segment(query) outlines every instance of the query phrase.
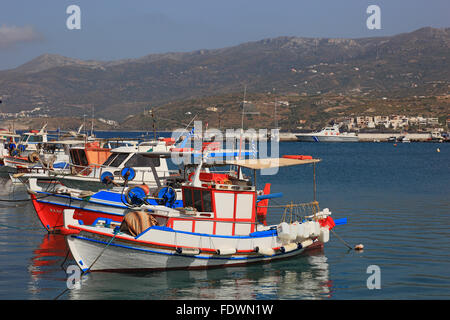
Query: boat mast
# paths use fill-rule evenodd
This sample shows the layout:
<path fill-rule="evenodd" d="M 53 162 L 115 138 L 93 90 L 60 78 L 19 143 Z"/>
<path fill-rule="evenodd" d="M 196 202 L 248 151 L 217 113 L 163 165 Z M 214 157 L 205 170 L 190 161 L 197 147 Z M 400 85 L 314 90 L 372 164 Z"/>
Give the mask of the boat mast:
<path fill-rule="evenodd" d="M 239 159 L 241 159 L 242 142 L 243 138 L 243 131 L 244 119 L 246 96 L 246 84 L 244 87 L 244 96 L 242 104 L 242 108 L 241 123 L 241 131 L 240 138 L 239 155 Z"/>
<path fill-rule="evenodd" d="M 91 128 L 91 137 L 93 136 L 94 120 L 94 108 L 92 105 L 92 113 Z"/>
<path fill-rule="evenodd" d="M 151 114 L 152 118 L 152 122 L 153 132 L 154 140 L 158 139 L 156 137 L 155 121 L 154 118 L 154 114 L 153 109 L 150 109 Z"/>

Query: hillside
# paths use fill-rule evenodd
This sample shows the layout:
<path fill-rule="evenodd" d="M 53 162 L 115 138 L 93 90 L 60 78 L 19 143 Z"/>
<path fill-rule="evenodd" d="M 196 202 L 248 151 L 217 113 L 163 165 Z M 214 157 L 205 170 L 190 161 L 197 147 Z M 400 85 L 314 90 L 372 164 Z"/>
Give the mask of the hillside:
<path fill-rule="evenodd" d="M 340 95 L 374 99 L 385 97 L 399 99 L 414 96 L 434 96 L 448 93 L 450 81 L 450 29 L 423 28 L 413 32 L 387 37 L 342 39 L 282 37 L 246 43 L 232 47 L 214 50 L 201 50 L 185 53 L 152 54 L 141 58 L 106 62 L 98 61 L 85 61 L 48 54 L 36 58 L 15 69 L 0 71 L 0 95 L 4 97 L 0 112 L 15 112 L 32 109 L 38 106 L 54 117 L 70 116 L 81 117 L 95 108 L 95 115 L 122 122 L 130 115 L 142 113 L 145 108 L 167 106 L 176 101 L 231 95 L 241 96 L 245 84 L 249 93 L 268 95 L 275 87 L 277 95 L 284 96 Z M 168 110 L 167 117 L 172 117 L 175 110 Z"/>

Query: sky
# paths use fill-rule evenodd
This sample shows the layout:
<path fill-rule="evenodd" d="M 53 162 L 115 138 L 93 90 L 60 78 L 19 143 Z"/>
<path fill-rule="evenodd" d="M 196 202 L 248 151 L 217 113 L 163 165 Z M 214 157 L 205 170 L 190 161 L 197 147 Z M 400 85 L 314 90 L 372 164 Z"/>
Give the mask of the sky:
<path fill-rule="evenodd" d="M 96 60 L 107 61 L 128 58 L 138 58 L 152 53 L 181 52 L 228 47 L 246 42 L 282 36 L 338 38 L 354 38 L 393 35 L 429 26 L 439 28 L 450 27 L 450 0 L 373 0 L 369 1 L 363 0 L 228 0 L 221 1 L 213 0 L 59 0 L 0 0 L 0 70 L 14 68 L 42 54 L 48 53 L 86 60 Z M 80 29 L 69 29 L 66 24 L 72 13 L 65 13 L 70 5 L 77 5 L 80 9 Z M 367 22 L 374 12 L 366 13 L 369 5 L 377 5 L 380 10 L 380 29 L 368 29 Z"/>

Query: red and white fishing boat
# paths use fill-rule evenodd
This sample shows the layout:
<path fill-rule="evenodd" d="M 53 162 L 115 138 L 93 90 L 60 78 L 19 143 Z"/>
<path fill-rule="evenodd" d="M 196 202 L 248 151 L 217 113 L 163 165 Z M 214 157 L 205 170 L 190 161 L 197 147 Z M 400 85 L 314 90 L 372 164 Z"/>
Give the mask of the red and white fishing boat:
<path fill-rule="evenodd" d="M 144 159 L 150 159 L 145 168 L 146 174 L 146 180 L 140 180 L 138 168 L 124 167 L 120 172 L 120 180 L 115 176 L 107 176 L 115 183 L 101 182 L 104 177 L 100 176 L 97 183 L 103 187 L 96 191 L 68 187 L 64 182 L 55 184 L 38 184 L 40 177 L 29 177 L 27 183 L 28 191 L 39 219 L 47 231 L 53 233 L 63 232 L 63 209 L 75 209 L 76 218 L 84 221 L 85 224 L 90 224 L 99 218 L 104 218 L 121 221 L 126 214 L 137 207 L 144 207 L 158 204 L 174 208 L 183 206 L 180 185 L 187 179 L 192 179 L 192 174 L 184 176 L 179 174 L 171 175 L 174 171 L 167 170 L 167 158 L 173 156 L 172 152 L 151 150 L 143 144 L 139 150 L 133 149 L 133 153 L 123 158 L 124 162 L 138 155 Z M 238 156 L 238 151 L 226 152 L 216 150 L 207 154 L 211 159 L 217 155 L 225 155 L 234 157 Z M 211 181 L 209 169 L 205 168 L 199 178 L 204 181 Z M 226 176 L 238 177 L 237 172 L 231 171 L 227 174 L 214 174 L 215 179 Z M 125 176 L 121 175 L 131 173 L 125 184 Z M 119 153 L 112 152 L 113 156 L 118 157 Z M 240 154 L 248 155 L 248 151 L 244 151 Z M 182 153 L 175 151 L 177 155 Z M 191 150 L 188 155 L 192 156 Z M 165 169 L 161 170 L 163 164 Z M 148 151 L 143 152 L 143 148 Z M 114 174 L 118 170 L 113 170 Z"/>
<path fill-rule="evenodd" d="M 64 209 L 64 227 L 69 248 L 78 266 L 84 271 L 126 271 L 207 268 L 240 265 L 257 262 L 264 262 L 295 256 L 311 248 L 320 247 L 329 240 L 329 231 L 337 224 L 330 216 L 331 212 L 327 209 L 319 210 L 318 201 L 300 204 L 291 204 L 284 206 L 284 214 L 279 224 L 266 225 L 263 218 L 267 210 L 267 203 L 260 202 L 269 199 L 272 195 L 260 195 L 255 184 L 232 176 L 228 177 L 202 174 L 203 160 L 199 165 L 191 182 L 182 185 L 183 208 L 170 208 L 162 206 L 146 206 L 130 212 L 121 221 L 110 218 L 97 219 L 94 223 L 88 223 L 77 217 L 75 209 Z M 275 167 L 310 164 L 315 165 L 320 159 L 277 158 L 273 159 L 231 160 L 224 164 L 255 170 Z M 305 209 L 309 209 L 309 214 L 305 215 Z"/>

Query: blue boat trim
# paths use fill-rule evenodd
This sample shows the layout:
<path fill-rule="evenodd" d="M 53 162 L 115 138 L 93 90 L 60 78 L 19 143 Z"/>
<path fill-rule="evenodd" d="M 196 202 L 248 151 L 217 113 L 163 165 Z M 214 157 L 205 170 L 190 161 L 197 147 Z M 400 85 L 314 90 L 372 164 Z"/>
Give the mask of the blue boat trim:
<path fill-rule="evenodd" d="M 219 235 L 215 235 L 203 233 L 198 233 L 186 231 L 176 230 L 163 226 L 151 226 L 135 237 L 135 239 L 138 239 L 147 232 L 152 229 L 170 232 L 174 232 L 184 234 L 199 236 L 212 237 L 217 238 L 240 239 L 248 239 L 253 238 L 270 237 L 277 234 L 275 229 L 274 229 L 263 231 L 259 231 L 251 233 L 247 236 L 237 236 Z"/>
<path fill-rule="evenodd" d="M 108 206 L 119 208 L 130 208 L 125 205 L 126 201 L 121 201 L 121 193 L 120 195 L 116 193 L 105 191 L 101 191 L 91 196 L 89 202 L 94 204 L 98 204 Z M 57 197 L 74 200 L 85 201 L 84 199 L 75 197 L 71 197 L 66 195 L 50 193 L 41 191 L 38 191 L 39 194 L 51 195 Z M 173 205 L 174 208 L 183 206 L 182 200 L 176 200 Z M 156 201 L 152 199 L 147 202 L 151 205 L 158 205 Z M 116 203 L 106 203 L 98 201 L 94 201 L 95 199 L 100 200 L 111 201 Z M 49 203 L 51 202 L 42 201 L 38 199 L 37 202 L 44 202 Z M 103 197 L 97 197 L 101 193 Z M 109 194 L 112 196 L 107 196 Z"/>
<path fill-rule="evenodd" d="M 347 218 L 345 217 L 346 218 L 335 219 L 334 221 L 335 225 L 342 225 L 347 224 Z"/>
<path fill-rule="evenodd" d="M 281 252 L 273 255 L 263 255 L 265 256 L 260 255 L 256 256 L 240 257 L 232 257 L 234 256 L 223 257 L 215 256 L 207 257 L 199 255 L 186 255 L 175 253 L 171 253 L 154 250 L 133 247 L 125 245 L 119 244 L 113 242 L 111 243 L 99 240 L 89 238 L 77 235 L 72 235 L 71 237 L 82 240 L 96 243 L 105 244 L 105 245 L 109 243 L 109 246 L 124 248 L 139 251 L 166 255 L 175 256 L 186 257 L 191 259 L 194 257 L 198 259 L 215 260 L 245 260 L 258 259 L 262 259 L 266 257 L 272 257 L 279 256 L 287 254 L 291 254 L 296 251 L 302 250 L 301 246 L 294 250 L 284 253 Z"/>

